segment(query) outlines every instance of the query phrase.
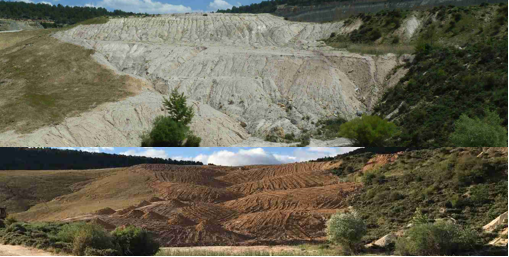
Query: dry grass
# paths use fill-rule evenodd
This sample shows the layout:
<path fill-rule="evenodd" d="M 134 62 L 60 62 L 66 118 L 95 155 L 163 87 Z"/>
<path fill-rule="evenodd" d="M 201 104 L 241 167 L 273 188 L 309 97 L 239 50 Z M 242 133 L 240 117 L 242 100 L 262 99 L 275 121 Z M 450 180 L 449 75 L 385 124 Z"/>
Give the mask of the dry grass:
<path fill-rule="evenodd" d="M 96 178 L 110 174 L 115 169 L 104 169 L 102 170 L 86 170 L 74 171 L 62 170 L 56 171 L 22 170 L 0 171 L 0 203 L 8 208 L 9 213 L 25 211 L 36 204 L 49 201 L 56 197 L 63 195 L 72 193 L 80 183 L 86 183 Z"/>
<path fill-rule="evenodd" d="M 117 169 L 106 169 L 102 171 L 107 172 L 106 176 L 85 185 L 80 189 L 72 193 L 60 197 L 56 200 L 38 204 L 34 206 L 27 211 L 16 215 L 17 219 L 28 221 L 55 221 L 70 217 L 74 217 L 91 213 L 97 210 L 108 207 L 115 209 L 124 208 L 130 205 L 136 204 L 153 196 L 155 196 L 149 184 L 149 180 L 148 176 L 137 174 L 135 175 L 123 168 Z M 40 171 L 39 172 L 44 173 L 47 171 Z"/>
<path fill-rule="evenodd" d="M 0 34 L 0 92 L 0 132 L 13 129 L 22 133 L 30 132 L 40 127 L 60 123 L 64 118 L 77 115 L 102 103 L 116 101 L 131 95 L 137 90 L 133 89 L 142 83 L 138 80 L 127 76 L 121 76 L 95 62 L 91 56 L 94 50 L 89 50 L 82 47 L 62 42 L 49 35 L 56 30 L 37 30 L 12 33 L 6 33 Z"/>

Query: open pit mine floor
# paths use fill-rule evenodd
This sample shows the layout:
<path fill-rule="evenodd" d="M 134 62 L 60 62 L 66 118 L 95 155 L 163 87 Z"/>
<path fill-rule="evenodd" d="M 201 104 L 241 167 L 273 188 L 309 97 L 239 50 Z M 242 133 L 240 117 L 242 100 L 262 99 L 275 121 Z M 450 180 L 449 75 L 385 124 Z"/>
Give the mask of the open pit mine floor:
<path fill-rule="evenodd" d="M 298 137 L 304 131 L 313 131 L 318 120 L 339 117 L 350 119 L 360 113 L 369 112 L 385 89 L 399 80 L 390 78 L 403 74 L 391 71 L 407 61 L 408 57 L 391 54 L 376 56 L 358 54 L 337 50 L 327 46 L 320 40 L 330 37 L 331 33 L 346 33 L 358 28 L 361 24 L 357 22 L 346 25 L 342 22 L 318 24 L 286 21 L 282 18 L 267 14 L 181 14 L 139 18 L 115 18 L 104 24 L 82 25 L 66 30 L 55 32 L 53 37 L 63 42 L 74 44 L 94 51 L 93 57 L 97 62 L 121 75 L 128 75 L 147 84 L 133 96 L 100 105 L 77 116 L 70 116 L 60 123 L 42 127 L 24 134 L 13 129 L 0 133 L 0 145 L 12 146 L 141 146 L 140 135 L 151 128 L 156 116 L 165 114 L 162 105 L 163 98 L 174 88 L 186 95 L 197 112 L 190 127 L 202 139 L 201 146 L 225 146 L 242 145 L 259 146 L 259 141 L 272 134 L 283 139 L 286 134 L 293 134 Z M 342 139 L 337 142 L 313 141 L 316 146 L 342 146 L 350 144 L 348 140 Z"/>
<path fill-rule="evenodd" d="M 108 230 L 127 225 L 132 225 L 144 228 L 154 233 L 158 241 L 166 247 L 217 246 L 288 245 L 302 243 L 326 242 L 325 226 L 326 220 L 333 214 L 348 207 L 345 202 L 347 196 L 362 186 L 358 183 L 341 182 L 329 171 L 341 163 L 322 162 L 279 165 L 231 167 L 211 166 L 189 166 L 154 164 L 144 164 L 128 168 L 108 169 L 98 178 L 77 184 L 73 193 L 60 196 L 50 201 L 36 205 L 28 210 L 17 214 L 20 219 L 31 221 L 59 221 L 68 222 L 83 221 L 97 223 Z"/>

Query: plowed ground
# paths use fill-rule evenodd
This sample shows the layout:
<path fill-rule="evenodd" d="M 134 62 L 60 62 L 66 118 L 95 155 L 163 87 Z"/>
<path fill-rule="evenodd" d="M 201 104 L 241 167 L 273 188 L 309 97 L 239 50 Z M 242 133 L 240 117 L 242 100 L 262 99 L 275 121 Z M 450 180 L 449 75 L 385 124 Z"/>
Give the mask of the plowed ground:
<path fill-rule="evenodd" d="M 163 246 L 195 246 L 284 244 L 325 240 L 325 222 L 334 212 L 347 208 L 345 200 L 347 196 L 359 188 L 359 183 L 342 183 L 328 171 L 339 164 L 325 163 L 305 163 L 267 166 L 221 167 L 157 165 L 141 165 L 121 170 L 113 176 L 129 175 L 132 180 L 138 178 L 154 194 L 142 201 L 138 199 L 122 206 L 111 206 L 114 212 L 106 207 L 94 210 L 89 214 L 75 217 L 66 221 L 84 220 L 101 224 L 109 229 L 114 226 L 132 225 L 145 228 L 155 233 Z M 95 197 L 86 185 L 82 190 L 88 190 L 89 197 Z M 99 179 L 95 184 L 102 184 Z"/>

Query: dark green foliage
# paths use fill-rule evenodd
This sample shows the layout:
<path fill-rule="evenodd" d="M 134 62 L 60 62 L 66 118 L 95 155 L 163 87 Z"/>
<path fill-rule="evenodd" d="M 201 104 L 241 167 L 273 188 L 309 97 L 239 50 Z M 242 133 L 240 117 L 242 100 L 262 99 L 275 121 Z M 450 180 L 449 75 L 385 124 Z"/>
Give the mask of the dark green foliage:
<path fill-rule="evenodd" d="M 310 143 L 310 135 L 308 134 L 302 134 L 300 137 L 300 143 L 296 146 L 299 147 L 304 147 L 309 145 Z"/>
<path fill-rule="evenodd" d="M 463 113 L 458 120 L 454 124 L 454 131 L 450 136 L 451 144 L 455 146 L 470 147 L 489 147 L 487 146 L 496 147 L 507 147 L 508 138 L 507 137 L 507 129 L 502 126 L 501 125 L 503 121 L 496 112 L 486 111 L 485 117 L 483 119 L 475 118 L 470 118 Z"/>
<path fill-rule="evenodd" d="M 316 125 L 317 125 L 319 132 L 322 136 L 327 139 L 332 138 L 336 138 L 338 135 L 340 127 L 343 123 L 347 122 L 346 120 L 340 117 L 324 120 L 319 120 Z"/>
<path fill-rule="evenodd" d="M 142 147 L 154 146 L 163 147 L 178 147 L 182 146 L 189 147 L 199 147 L 201 140 L 201 138 L 194 135 L 188 126 L 194 116 L 194 111 L 191 106 L 187 106 L 187 98 L 183 93 L 179 94 L 175 88 L 171 93 L 168 99 L 164 98 L 164 107 L 168 112 L 168 116 L 157 116 L 153 123 L 153 127 L 151 131 L 142 135 Z"/>
<path fill-rule="evenodd" d="M 131 156 L 101 153 L 92 153 L 83 151 L 54 149 L 46 148 L 22 148 L 0 147 L 0 156 L 5 157 L 0 159 L 0 170 L 39 170 L 84 169 L 95 169 L 117 167 L 126 167 L 144 163 L 158 163 L 184 165 L 203 165 L 199 162 L 189 161 L 179 161 L 168 159 L 156 158 L 137 156 Z"/>
<path fill-rule="evenodd" d="M 369 229 L 367 236 L 363 239 L 363 243 L 369 243 L 391 232 L 397 231 L 411 224 L 417 208 L 431 220 L 439 218 L 452 217 L 465 227 L 479 229 L 486 224 L 507 210 L 507 156 L 499 156 L 495 154 L 484 154 L 478 157 L 483 148 L 439 148 L 404 152 L 393 162 L 380 167 L 373 171 L 365 171 L 361 178 L 364 185 L 358 193 L 348 198 L 348 203 L 361 214 Z M 356 172 L 360 173 L 363 165 L 372 157 L 364 153 L 338 158 L 343 164 L 332 172 L 340 177 L 340 179 L 354 176 Z M 377 179 L 383 175 L 383 179 Z"/>
<path fill-rule="evenodd" d="M 121 255 L 130 256 L 150 256 L 156 254 L 159 250 L 159 243 L 154 240 L 148 231 L 133 226 L 129 226 L 125 228 L 116 228 L 112 233 L 113 238 L 114 236 L 114 241 L 119 247 Z"/>
<path fill-rule="evenodd" d="M 94 224 L 83 224 L 85 225 L 80 225 L 72 235 L 72 255 L 82 256 L 86 254 L 98 253 L 91 249 L 104 250 L 115 249 L 111 235 L 107 233 L 105 229 L 98 225 Z M 75 224 L 67 225 L 68 226 L 72 226 Z"/>
<path fill-rule="evenodd" d="M 144 138 L 142 143 L 142 147 L 152 146 L 159 147 L 175 147 L 182 146 L 184 142 L 189 131 L 189 127 L 183 124 L 177 123 L 171 117 L 157 116 L 153 123 L 153 127 L 148 136 Z"/>
<path fill-rule="evenodd" d="M 184 147 L 199 147 L 201 140 L 201 138 L 190 133 L 187 136 L 186 143 L 185 141 Z"/>
<path fill-rule="evenodd" d="M 429 223 L 419 224 L 415 225 L 406 232 L 405 237 L 399 238 L 396 244 L 396 250 L 399 255 L 419 255 L 423 256 L 434 255 L 456 255 L 473 250 L 479 243 L 479 238 L 475 231 L 469 230 L 451 222 L 438 222 L 433 224 Z"/>
<path fill-rule="evenodd" d="M 22 234 L 27 231 L 26 230 L 25 228 L 22 224 L 18 223 L 14 223 L 7 226 L 9 227 L 6 228 L 6 232 L 16 232 Z"/>
<path fill-rule="evenodd" d="M 130 12 L 126 12 L 119 10 L 115 10 L 111 12 L 101 7 L 64 6 L 60 4 L 56 5 L 51 5 L 39 3 L 38 4 L 32 3 L 18 2 L 2 1 L 0 3 L 0 18 L 11 19 L 27 19 L 51 21 L 53 23 L 43 22 L 42 24 L 44 28 L 48 28 L 61 27 L 69 24 L 73 24 L 97 17 L 107 16 L 124 17 L 135 15 L 141 15 Z"/>
<path fill-rule="evenodd" d="M 393 136 L 397 135 L 398 131 L 397 127 L 392 122 L 386 121 L 381 118 L 377 116 L 371 116 L 363 115 L 362 117 L 354 119 L 341 125 L 339 133 L 340 136 L 348 138 L 352 140 L 355 146 L 365 146 L 363 147 L 373 146 L 378 147 L 387 145 L 386 141 Z"/>
<path fill-rule="evenodd" d="M 5 225 L 8 226 L 12 225 L 13 224 L 18 222 L 16 218 L 14 216 L 10 215 L 9 216 L 8 215 L 4 221 Z"/>
<path fill-rule="evenodd" d="M 1 229 L 6 227 L 4 220 L 0 219 L 0 229 Z"/>
<path fill-rule="evenodd" d="M 469 44 L 462 49 L 455 47 L 444 47 L 425 44 L 417 50 L 414 64 L 410 65 L 410 70 L 400 83 L 385 93 L 375 111 L 383 117 L 394 111 L 403 101 L 410 107 L 398 113 L 396 124 L 402 129 L 402 133 L 396 138 L 395 143 L 399 146 L 419 146 L 424 147 L 448 145 L 451 133 L 456 129 L 454 123 L 463 115 L 474 117 L 485 117 L 485 109 L 494 110 L 501 119 L 498 125 L 505 126 L 507 122 L 507 37 L 505 40 L 495 39 Z M 456 137 L 451 140 L 461 145 L 463 141 L 455 140 L 462 137 Z M 493 129 L 489 130 L 499 133 L 500 129 Z M 504 132 L 507 136 L 507 127 Z M 497 143 L 504 140 L 498 139 Z M 466 123 L 464 118 L 462 123 Z"/>
<path fill-rule="evenodd" d="M 164 98 L 163 105 L 168 112 L 168 117 L 174 121 L 180 123 L 184 125 L 188 125 L 191 121 L 194 116 L 194 111 L 191 106 L 187 106 L 187 98 L 183 93 L 179 94 L 177 89 L 173 89 L 168 99 Z"/>
<path fill-rule="evenodd" d="M 291 134 L 285 134 L 285 140 L 294 141 L 295 139 L 295 134 L 293 133 L 289 133 Z"/>

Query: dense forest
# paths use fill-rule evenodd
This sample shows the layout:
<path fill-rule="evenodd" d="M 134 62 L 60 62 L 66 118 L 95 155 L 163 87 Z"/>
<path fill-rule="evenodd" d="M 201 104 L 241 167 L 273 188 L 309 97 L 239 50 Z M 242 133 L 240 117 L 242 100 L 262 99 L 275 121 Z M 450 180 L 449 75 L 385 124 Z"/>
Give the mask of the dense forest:
<path fill-rule="evenodd" d="M 60 26 L 74 24 L 92 18 L 104 16 L 114 16 L 121 17 L 125 16 L 136 15 L 135 13 L 118 10 L 111 12 L 102 7 L 96 8 L 97 7 L 64 6 L 60 4 L 56 5 L 52 5 L 37 3 L 39 4 L 20 2 L 9 2 L 0 0 L 0 18 L 9 19 L 23 19 L 42 20 L 54 22 L 54 26 Z M 51 23 L 44 23 L 43 26 L 50 26 Z"/>
<path fill-rule="evenodd" d="M 271 0 L 267 1 L 263 1 L 260 3 L 254 3 L 249 5 L 243 6 L 234 6 L 230 9 L 224 10 L 219 10 L 216 12 L 223 13 L 271 13 L 276 11 L 277 5 L 281 5 L 285 4 L 295 6 L 304 6 L 317 5 L 332 2 L 337 2 L 350 1 L 348 0 Z"/>
<path fill-rule="evenodd" d="M 180 161 L 168 159 L 121 155 L 102 153 L 95 153 L 72 150 L 65 150 L 46 148 L 20 148 L 2 147 L 0 150 L 0 170 L 50 170 L 73 169 L 93 169 L 119 167 L 126 167 L 146 163 L 172 164 L 181 165 L 202 165 L 202 162 L 184 161 Z"/>

